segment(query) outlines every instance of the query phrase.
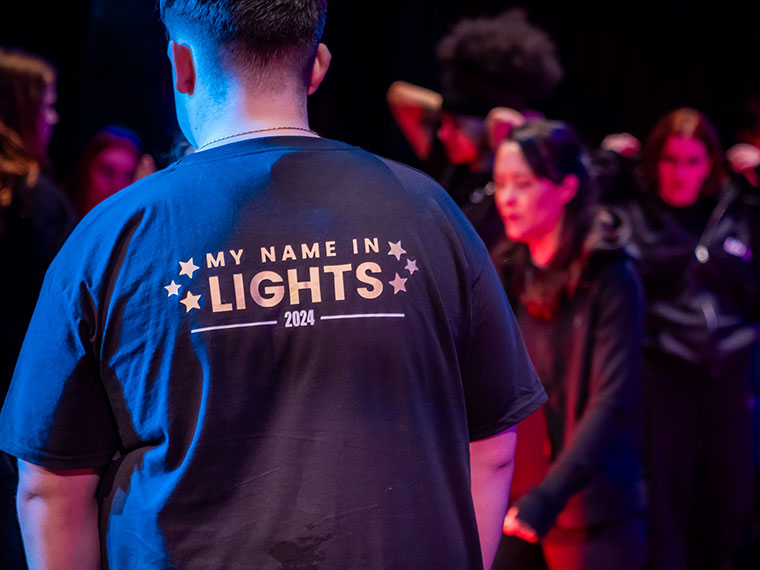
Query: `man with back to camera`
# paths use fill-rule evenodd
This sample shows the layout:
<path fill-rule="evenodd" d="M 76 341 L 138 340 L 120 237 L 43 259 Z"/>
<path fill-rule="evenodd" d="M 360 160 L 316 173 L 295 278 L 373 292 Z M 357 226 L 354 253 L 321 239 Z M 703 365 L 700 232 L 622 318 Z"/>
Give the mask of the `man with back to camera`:
<path fill-rule="evenodd" d="M 79 225 L 49 270 L 0 421 L 0 447 L 20 458 L 19 516 L 30 563 L 37 568 L 288 568 L 466 569 L 491 565 L 506 508 L 516 424 L 545 401 L 485 248 L 442 189 L 419 172 L 309 131 L 305 98 L 319 87 L 331 57 L 320 39 L 325 20 L 326 0 L 164 0 L 160 12 L 170 34 L 169 49 L 179 124 L 198 151 L 99 204 Z"/>

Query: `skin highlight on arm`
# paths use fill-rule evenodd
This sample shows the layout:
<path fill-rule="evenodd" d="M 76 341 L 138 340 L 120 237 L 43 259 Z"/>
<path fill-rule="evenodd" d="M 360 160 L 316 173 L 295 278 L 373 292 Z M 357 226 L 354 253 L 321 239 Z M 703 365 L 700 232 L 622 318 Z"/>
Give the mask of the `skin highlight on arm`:
<path fill-rule="evenodd" d="M 491 568 L 502 533 L 502 526 L 506 511 L 514 464 L 514 454 L 516 442 L 516 428 L 512 427 L 494 436 L 470 443 L 471 489 L 481 546 L 484 568 Z"/>
<path fill-rule="evenodd" d="M 19 488 L 17 498 L 17 509 L 27 558 L 30 570 L 95 570 L 101 567 L 96 490 L 101 479 L 97 469 L 62 470 L 44 468 L 19 459 Z"/>

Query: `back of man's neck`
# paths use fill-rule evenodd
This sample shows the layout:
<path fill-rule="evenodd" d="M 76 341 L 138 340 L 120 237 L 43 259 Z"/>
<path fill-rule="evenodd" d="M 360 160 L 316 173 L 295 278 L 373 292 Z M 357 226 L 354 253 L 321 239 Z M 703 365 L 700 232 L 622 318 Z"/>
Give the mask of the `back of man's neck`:
<path fill-rule="evenodd" d="M 278 135 L 287 136 L 297 135 L 302 136 L 317 136 L 309 128 L 305 100 L 302 105 L 291 99 L 278 99 L 274 95 L 268 96 L 246 97 L 238 102 L 228 100 L 227 104 L 218 104 L 213 112 L 209 114 L 207 121 L 201 121 L 199 131 L 196 136 L 199 151 L 224 144 L 250 138 Z"/>

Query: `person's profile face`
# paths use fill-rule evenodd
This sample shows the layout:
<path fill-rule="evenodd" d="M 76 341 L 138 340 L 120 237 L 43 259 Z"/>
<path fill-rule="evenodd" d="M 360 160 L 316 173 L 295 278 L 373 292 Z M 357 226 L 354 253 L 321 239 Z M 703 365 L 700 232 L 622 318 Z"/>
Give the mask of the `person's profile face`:
<path fill-rule="evenodd" d="M 468 165 L 478 163 L 482 157 L 482 151 L 485 134 L 485 128 L 484 119 L 473 116 L 456 115 L 449 113 L 444 113 L 441 118 L 441 124 L 437 132 L 437 136 L 443 145 L 448 159 L 452 164 L 461 165 Z"/>
<path fill-rule="evenodd" d="M 507 237 L 513 241 L 529 244 L 538 242 L 553 232 L 561 222 L 564 211 L 564 203 L 561 199 L 558 186 L 548 179 L 536 176 L 526 160 L 517 142 L 508 142 L 501 145 L 497 152 L 494 164 L 495 202 L 505 227 Z"/>
<path fill-rule="evenodd" d="M 707 147 L 702 141 L 694 138 L 677 135 L 670 135 L 663 146 L 658 163 L 658 192 L 662 200 L 673 207 L 684 207 L 694 204 L 697 200 L 705 182 L 711 173 L 712 164 Z"/>
<path fill-rule="evenodd" d="M 98 153 L 93 160 L 88 175 L 88 185 L 86 193 L 87 203 L 87 209 L 90 209 L 106 198 L 134 182 L 136 170 L 139 158 L 134 151 L 122 146 L 111 146 Z"/>
<path fill-rule="evenodd" d="M 54 126 L 59 122 L 59 116 L 55 108 L 57 100 L 57 91 L 55 83 L 47 83 L 43 94 L 42 103 L 38 117 L 36 130 L 37 136 L 37 143 L 39 147 L 36 151 L 40 154 L 44 154 L 51 140 Z"/>

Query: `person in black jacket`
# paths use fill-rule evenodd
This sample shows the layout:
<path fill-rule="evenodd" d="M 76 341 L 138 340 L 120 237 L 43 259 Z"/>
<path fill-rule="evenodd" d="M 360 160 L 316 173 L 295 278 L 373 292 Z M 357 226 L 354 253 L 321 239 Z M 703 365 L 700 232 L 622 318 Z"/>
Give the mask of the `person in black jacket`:
<path fill-rule="evenodd" d="M 497 152 L 494 173 L 496 203 L 506 228 L 507 244 L 495 255 L 530 355 L 550 399 L 544 409 L 548 464 L 544 475 L 538 475 L 508 512 L 503 532 L 528 542 L 540 541 L 545 561 L 551 569 L 642 569 L 646 547 L 645 504 L 640 455 L 640 346 L 643 316 L 643 303 L 640 281 L 624 251 L 625 228 L 613 212 L 595 207 L 595 186 L 586 168 L 584 151 L 572 129 L 563 123 L 535 120 L 514 129 Z M 493 569 L 525 567 L 516 561 L 525 544 L 511 537 L 504 537 Z M 515 478 L 524 481 L 531 477 L 517 452 Z"/>
<path fill-rule="evenodd" d="M 73 212 L 66 198 L 43 174 L 47 161 L 47 147 L 58 116 L 53 106 L 56 98 L 56 74 L 51 65 L 37 56 L 20 51 L 0 48 L 0 266 L 3 270 L 0 283 L 0 406 L 5 398 L 19 351 L 48 265 L 73 226 Z M 9 456 L 0 452 L 0 568 L 11 570 L 26 568 L 16 517 L 15 494 L 17 479 L 16 465 Z"/>
<path fill-rule="evenodd" d="M 752 505 L 753 487 L 750 368 L 752 345 L 755 341 L 760 297 L 760 251 L 757 206 L 751 204 L 753 196 L 742 191 L 725 173 L 723 155 L 716 131 L 705 116 L 694 109 L 682 108 L 669 113 L 657 123 L 643 146 L 637 176 L 638 186 L 624 203 L 633 227 L 634 253 L 642 275 L 647 304 L 644 362 L 645 404 L 645 453 L 651 498 L 651 565 L 652 570 L 724 569 L 738 543 Z M 620 151 L 621 136 L 606 139 L 606 147 Z"/>

